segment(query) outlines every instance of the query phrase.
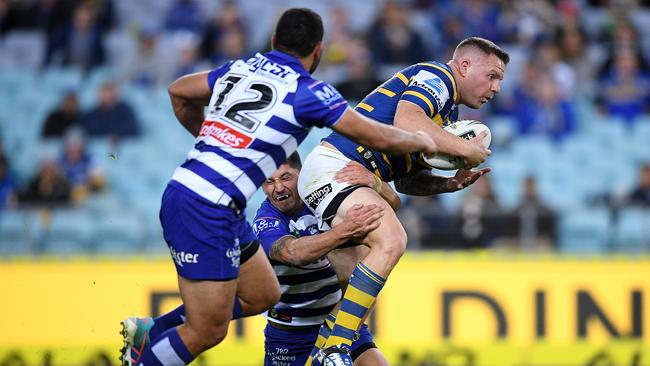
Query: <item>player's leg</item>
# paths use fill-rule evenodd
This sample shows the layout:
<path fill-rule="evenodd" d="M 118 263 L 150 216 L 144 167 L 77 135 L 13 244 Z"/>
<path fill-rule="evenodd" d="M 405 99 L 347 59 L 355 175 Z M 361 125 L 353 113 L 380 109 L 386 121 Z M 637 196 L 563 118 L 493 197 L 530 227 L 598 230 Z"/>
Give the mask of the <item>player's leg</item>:
<path fill-rule="evenodd" d="M 366 325 L 364 323 L 358 332 L 358 336 L 351 345 L 351 355 L 355 366 L 389 366 L 389 364 L 385 357 L 379 350 L 375 344 L 373 338 Z"/>
<path fill-rule="evenodd" d="M 239 275 L 237 293 L 241 306 L 241 316 L 249 316 L 256 315 L 270 308 L 280 300 L 280 286 L 276 275 L 263 249 L 260 245 L 253 231 L 248 222 L 243 221 L 239 230 L 239 237 L 242 244 L 241 255 L 241 259 L 242 263 Z"/>
<path fill-rule="evenodd" d="M 383 199 L 374 190 L 367 188 L 359 188 L 348 195 L 341 203 L 332 221 L 332 225 L 335 225 L 343 219 L 345 213 L 353 205 L 360 202 L 386 206 L 386 212 L 379 227 L 367 235 L 363 242 L 371 248 L 369 254 L 357 265 L 352 274 L 338 313 L 334 327 L 326 343 L 325 348 L 337 345 L 344 345 L 349 347 L 357 330 L 383 287 L 387 277 L 399 260 L 406 247 L 406 234 L 394 213 Z"/>
<path fill-rule="evenodd" d="M 198 354 L 219 343 L 225 338 L 233 309 L 240 263 L 240 251 L 238 229 L 245 218 L 230 209 L 203 201 L 169 186 L 164 195 L 160 215 L 164 237 L 168 244 L 178 275 L 178 281 L 181 297 L 185 306 L 186 320 L 182 325 L 166 330 L 145 349 L 138 363 L 146 366 L 151 365 L 179 366 L 189 364 Z"/>

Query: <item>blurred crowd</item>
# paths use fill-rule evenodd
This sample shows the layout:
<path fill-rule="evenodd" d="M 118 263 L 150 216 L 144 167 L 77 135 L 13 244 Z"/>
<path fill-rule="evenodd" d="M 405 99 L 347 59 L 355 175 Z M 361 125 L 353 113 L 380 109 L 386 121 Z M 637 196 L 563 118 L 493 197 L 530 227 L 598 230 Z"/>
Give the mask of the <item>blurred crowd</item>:
<path fill-rule="evenodd" d="M 447 61 L 457 42 L 469 36 L 482 36 L 508 49 L 512 57 L 500 95 L 482 110 L 461 109 L 461 118 L 495 122 L 493 151 L 507 151 L 508 144 L 520 139 L 546 140 L 553 149 L 560 149 L 567 140 L 584 135 L 596 124 L 616 124 L 628 131 L 649 130 L 650 120 L 650 1 L 616 0 L 368 0 L 356 2 L 322 1 L 312 5 L 325 19 L 326 53 L 316 76 L 331 83 L 354 104 L 403 66 L 428 60 Z M 121 97 L 121 89 L 160 94 L 173 79 L 185 74 L 215 67 L 230 59 L 246 57 L 269 48 L 274 17 L 286 6 L 296 6 L 295 2 L 172 0 L 161 1 L 97 0 L 0 0 L 0 46 L 6 59 L 0 63 L 0 74 L 27 72 L 37 75 L 72 69 L 82 74 L 80 84 L 59 91 L 54 104 L 38 118 L 39 141 L 60 141 L 60 150 L 40 157 L 29 178 L 13 171 L 10 150 L 14 137 L 4 133 L 14 121 L 0 120 L 0 192 L 0 213 L 25 207 L 82 207 L 89 196 L 110 194 L 112 188 L 102 166 L 105 156 L 93 156 L 87 144 L 100 140 L 116 152 L 124 141 L 145 141 L 151 138 L 149 131 L 138 118 L 149 113 L 147 105 Z M 548 250 L 556 246 L 562 210 L 539 191 L 538 175 L 526 173 L 508 183 L 518 194 L 516 203 L 503 206 L 491 183 L 491 173 L 454 200 L 442 197 L 408 198 L 400 214 L 409 233 L 410 245 L 415 248 L 463 248 L 497 246 Z M 584 205 L 606 205 L 613 223 L 621 207 L 635 206 L 650 209 L 650 144 L 636 147 L 638 159 L 630 162 L 635 178 L 625 184 L 596 192 Z M 95 89 L 93 102 L 80 106 L 80 89 L 96 75 L 103 75 Z M 21 43 L 40 46 L 22 54 Z M 574 179 L 590 179 L 573 171 Z M 173 123 L 166 122 L 165 128 L 178 129 Z"/>

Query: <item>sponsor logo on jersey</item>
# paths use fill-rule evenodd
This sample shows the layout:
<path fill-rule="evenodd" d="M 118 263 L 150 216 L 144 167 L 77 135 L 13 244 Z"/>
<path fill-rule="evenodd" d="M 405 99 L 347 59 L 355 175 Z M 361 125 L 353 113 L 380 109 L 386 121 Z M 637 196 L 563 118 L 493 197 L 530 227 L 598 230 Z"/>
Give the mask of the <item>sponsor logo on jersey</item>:
<path fill-rule="evenodd" d="M 258 234 L 263 231 L 269 229 L 275 229 L 279 228 L 280 224 L 280 220 L 278 218 L 270 217 L 264 217 L 256 220 L 253 224 L 253 229 L 256 234 Z"/>
<path fill-rule="evenodd" d="M 274 62 L 259 54 L 256 55 L 256 56 L 249 59 L 245 62 L 250 66 L 250 72 L 261 72 L 265 73 L 270 74 L 278 78 L 283 79 L 290 74 L 295 74 L 295 72 L 288 67 L 280 65 Z"/>
<path fill-rule="evenodd" d="M 325 83 L 320 82 L 310 88 L 315 95 L 320 100 L 326 105 L 330 105 L 336 102 L 340 102 L 343 98 L 339 92 L 331 86 Z"/>
<path fill-rule="evenodd" d="M 424 90 L 434 98 L 436 102 L 438 112 L 442 109 L 445 103 L 449 98 L 449 93 L 447 88 L 442 79 L 437 75 L 424 70 L 416 74 L 410 85 L 415 86 Z"/>
<path fill-rule="evenodd" d="M 442 95 L 443 93 L 443 88 L 446 88 L 443 83 L 441 79 L 437 77 L 433 77 L 435 78 L 425 80 L 424 83 L 434 89 L 437 93 Z"/>
<path fill-rule="evenodd" d="M 316 190 L 310 194 L 305 198 L 305 201 L 309 206 L 312 210 L 316 210 L 317 207 L 324 198 L 327 195 L 332 192 L 332 187 L 330 183 L 326 185 L 321 187 Z"/>
<path fill-rule="evenodd" d="M 199 136 L 209 136 L 228 146 L 239 149 L 248 147 L 251 143 L 253 139 L 249 136 L 238 131 L 224 124 L 217 121 L 204 121 L 200 131 Z"/>
<path fill-rule="evenodd" d="M 197 263 L 198 263 L 198 260 L 199 254 L 191 253 L 187 253 L 183 251 L 179 252 L 178 252 L 172 247 L 168 247 L 170 248 L 170 252 L 173 259 L 179 267 L 184 267 L 184 264 Z"/>

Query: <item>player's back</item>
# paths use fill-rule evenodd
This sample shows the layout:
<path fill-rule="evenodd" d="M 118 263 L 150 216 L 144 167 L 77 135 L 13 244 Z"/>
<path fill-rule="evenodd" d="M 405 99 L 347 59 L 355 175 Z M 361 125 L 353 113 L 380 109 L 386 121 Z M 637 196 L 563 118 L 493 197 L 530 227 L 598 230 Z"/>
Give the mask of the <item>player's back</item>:
<path fill-rule="evenodd" d="M 269 176 L 279 167 L 304 139 L 312 126 L 332 126 L 340 117 L 348 106 L 344 99 L 329 85 L 312 79 L 298 59 L 277 50 L 263 54 L 257 54 L 249 59 L 232 61 L 210 72 L 208 76 L 208 83 L 213 92 L 205 118 L 194 146 L 185 162 L 175 171 L 170 184 L 188 193 L 210 202 L 227 206 L 233 203 L 241 210 L 246 206 L 246 202 Z"/>
<path fill-rule="evenodd" d="M 391 78 L 378 87 L 356 106 L 355 110 L 368 117 L 383 123 L 392 125 L 399 101 L 404 100 L 420 106 L 427 115 L 431 118 L 433 123 L 443 126 L 457 119 L 457 107 L 455 103 L 458 94 L 456 82 L 448 65 L 436 62 L 427 62 L 413 65 L 398 72 Z M 399 155 L 389 155 L 368 149 L 337 133 L 333 132 L 323 140 L 331 144 L 349 158 L 357 161 L 386 181 L 391 181 L 409 174 L 417 164 L 429 167 L 423 160 L 421 154 Z"/>

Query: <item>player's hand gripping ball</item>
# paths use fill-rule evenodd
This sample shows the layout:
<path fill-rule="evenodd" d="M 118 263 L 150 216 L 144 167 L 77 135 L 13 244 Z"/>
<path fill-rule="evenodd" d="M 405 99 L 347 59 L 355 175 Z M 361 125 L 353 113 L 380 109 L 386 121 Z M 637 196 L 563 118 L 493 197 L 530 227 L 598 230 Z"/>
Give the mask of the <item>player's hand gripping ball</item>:
<path fill-rule="evenodd" d="M 487 148 L 489 148 L 491 141 L 491 134 L 489 128 L 484 124 L 475 120 L 461 120 L 450 124 L 443 129 L 448 132 L 465 139 L 469 140 L 474 138 L 484 131 L 487 131 L 487 135 L 483 140 L 483 145 Z M 424 158 L 425 162 L 435 168 L 443 170 L 454 170 L 463 168 L 463 160 L 462 158 L 442 153 L 438 153 L 432 157 Z"/>

